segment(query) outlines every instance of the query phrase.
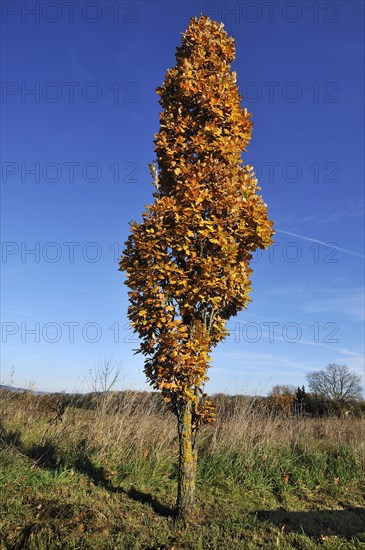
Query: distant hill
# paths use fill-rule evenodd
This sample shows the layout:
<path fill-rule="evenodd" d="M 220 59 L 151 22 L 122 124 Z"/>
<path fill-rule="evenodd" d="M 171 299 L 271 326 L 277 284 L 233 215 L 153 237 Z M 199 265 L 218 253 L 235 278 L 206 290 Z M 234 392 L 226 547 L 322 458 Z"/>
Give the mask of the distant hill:
<path fill-rule="evenodd" d="M 39 395 L 48 393 L 50 392 L 38 391 L 22 388 L 19 388 L 11 386 L 5 385 L 0 384 L 0 390 L 4 390 L 14 392 L 28 392 Z"/>

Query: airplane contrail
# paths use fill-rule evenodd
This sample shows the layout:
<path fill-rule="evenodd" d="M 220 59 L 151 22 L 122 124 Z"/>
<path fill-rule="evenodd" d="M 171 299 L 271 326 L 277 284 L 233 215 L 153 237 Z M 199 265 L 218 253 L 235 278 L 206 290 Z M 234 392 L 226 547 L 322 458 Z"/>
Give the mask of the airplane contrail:
<path fill-rule="evenodd" d="M 276 229 L 276 232 L 299 238 L 305 240 L 328 246 L 331 243 L 327 243 L 317 239 L 310 238 L 305 236 L 290 232 L 284 230 Z M 340 247 L 338 247 L 338 250 L 342 252 L 363 258 L 365 258 L 365 256 L 362 254 Z M 337 243 L 332 243 L 335 244 Z"/>

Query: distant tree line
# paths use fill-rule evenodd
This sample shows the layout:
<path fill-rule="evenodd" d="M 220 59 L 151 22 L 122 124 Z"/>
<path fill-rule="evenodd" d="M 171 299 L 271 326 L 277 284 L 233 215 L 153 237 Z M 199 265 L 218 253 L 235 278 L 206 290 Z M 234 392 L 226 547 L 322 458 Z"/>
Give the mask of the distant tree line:
<path fill-rule="evenodd" d="M 327 416 L 325 415 L 346 416 L 350 415 L 359 417 L 365 416 L 365 402 L 362 398 L 361 378 L 350 370 L 347 365 L 339 365 L 334 363 L 321 370 L 307 373 L 306 377 L 310 392 L 306 391 L 304 386 L 296 388 L 288 385 L 274 386 L 268 397 L 268 404 L 272 411 L 288 415 Z"/>
<path fill-rule="evenodd" d="M 288 416 L 308 416 L 312 417 L 331 416 L 344 417 L 348 416 L 359 417 L 365 417 L 365 401 L 356 399 L 349 399 L 344 402 L 340 402 L 324 396 L 306 391 L 304 386 L 295 388 L 291 388 L 287 386 L 275 386 L 268 396 L 267 401 L 268 407 L 271 413 L 284 414 Z"/>
<path fill-rule="evenodd" d="M 221 393 L 214 394 L 211 398 L 216 407 L 217 418 L 227 419 L 246 414 L 320 417 L 325 416 L 350 417 L 365 417 L 365 402 L 362 398 L 361 391 L 360 378 L 344 365 L 331 364 L 321 371 L 307 373 L 309 392 L 303 387 L 297 387 L 290 385 L 275 385 L 267 396 L 229 395 Z M 51 393 L 38 395 L 31 391 L 17 392 L 8 392 L 14 400 L 22 400 L 30 409 L 35 407 L 41 415 L 45 415 L 55 422 L 60 421 L 67 407 L 72 407 L 85 410 L 100 410 L 108 414 L 116 414 L 126 409 L 131 413 L 145 411 L 147 415 L 152 411 L 166 415 L 170 414 L 159 392 L 146 392 L 129 390 L 119 391 L 106 390 L 103 388 L 98 391 L 94 391 L 84 394 Z M 2 389 L 0 393 L 8 390 Z"/>

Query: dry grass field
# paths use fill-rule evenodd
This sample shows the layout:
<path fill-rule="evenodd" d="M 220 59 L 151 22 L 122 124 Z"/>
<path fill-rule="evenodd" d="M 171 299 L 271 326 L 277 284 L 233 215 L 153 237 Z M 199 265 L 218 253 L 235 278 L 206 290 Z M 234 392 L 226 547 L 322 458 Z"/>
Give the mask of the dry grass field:
<path fill-rule="evenodd" d="M 196 509 L 193 522 L 182 530 L 175 525 L 173 514 L 176 491 L 177 436 L 175 419 L 162 404 L 158 395 L 138 392 L 108 393 L 94 396 L 93 406 L 87 408 L 73 397 L 67 401 L 60 396 L 39 396 L 29 393 L 19 394 L 0 390 L 0 549 L 170 549 L 254 549 L 258 548 L 301 549 L 365 549 L 365 420 L 353 418 L 308 418 L 268 414 L 257 400 L 228 398 L 218 401 L 217 422 L 202 429 L 198 443 L 199 464 Z"/>

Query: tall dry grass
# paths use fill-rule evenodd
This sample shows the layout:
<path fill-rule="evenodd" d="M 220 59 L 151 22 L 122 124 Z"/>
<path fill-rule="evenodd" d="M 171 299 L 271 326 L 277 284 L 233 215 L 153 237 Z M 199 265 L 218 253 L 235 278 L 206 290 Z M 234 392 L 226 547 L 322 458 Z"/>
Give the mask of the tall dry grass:
<path fill-rule="evenodd" d="M 169 412 L 158 395 L 145 392 L 107 392 L 95 399 L 94 408 L 86 409 L 75 406 L 72 398 L 65 407 L 60 396 L 39 396 L 28 393 L 19 395 L 1 390 L 1 423 L 8 440 L 12 439 L 25 448 L 48 443 L 60 448 L 64 453 L 82 449 L 83 454 L 92 456 L 98 462 L 113 464 L 142 457 L 147 459 L 153 455 L 163 459 L 177 457 L 177 433 L 175 417 Z M 263 456 L 285 450 L 292 453 L 299 449 L 303 453 L 338 448 L 346 445 L 353 453 L 365 471 L 365 423 L 364 419 L 344 418 L 321 418 L 289 417 L 284 415 L 270 414 L 258 399 L 233 399 L 217 403 L 217 418 L 214 424 L 202 428 L 198 440 L 198 452 L 209 457 L 223 453 L 237 453 L 246 456 L 254 450 Z"/>

